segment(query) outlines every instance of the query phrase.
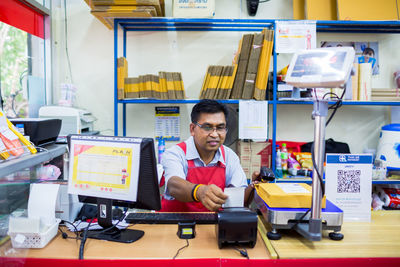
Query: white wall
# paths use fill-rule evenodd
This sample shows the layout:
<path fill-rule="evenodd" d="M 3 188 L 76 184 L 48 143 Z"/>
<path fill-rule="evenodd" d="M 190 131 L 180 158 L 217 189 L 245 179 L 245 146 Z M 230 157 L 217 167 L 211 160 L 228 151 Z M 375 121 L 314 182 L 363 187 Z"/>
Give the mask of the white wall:
<path fill-rule="evenodd" d="M 234 32 L 129 32 L 128 37 L 127 56 L 129 67 L 129 76 L 151 73 L 156 74 L 160 71 L 173 71 L 182 72 L 187 97 L 197 99 L 207 64 L 230 64 L 242 33 Z M 67 0 L 68 34 L 68 45 L 74 84 L 78 87 L 77 106 L 89 109 L 98 119 L 94 127 L 104 134 L 113 134 L 113 88 L 114 83 L 113 46 L 113 31 L 108 29 L 90 14 L 90 9 L 83 0 Z M 358 153 L 367 147 L 376 148 L 380 126 L 389 123 L 388 107 L 344 106 L 339 110 L 326 131 L 327 138 L 331 137 L 335 140 L 349 142 L 352 152 Z M 320 40 L 344 41 L 348 40 L 359 41 L 379 41 L 381 74 L 373 80 L 373 87 L 389 88 L 394 86 L 391 76 L 400 57 L 395 45 L 400 43 L 400 36 L 377 34 L 325 34 L 318 34 Z M 277 140 L 311 141 L 313 137 L 313 125 L 310 105 L 279 105 L 278 110 L 278 121 Z M 154 136 L 154 105 L 147 104 L 127 105 L 127 136 Z M 256 18 L 261 19 L 292 19 L 292 0 L 272 0 L 260 5 Z M 54 87 L 57 91 L 60 83 L 70 82 L 66 60 L 63 33 L 58 32 L 55 36 L 54 45 L 58 64 L 55 71 Z M 216 0 L 216 18 L 247 18 L 246 0 Z M 189 116 L 192 105 L 181 105 L 181 137 L 185 140 L 189 135 Z M 54 14 L 55 23 L 54 29 L 63 31 L 63 7 L 55 5 L 58 10 Z M 278 66 L 282 67 L 289 63 L 290 55 L 279 56 Z M 171 0 L 166 0 L 166 14 L 171 15 Z M 122 133 L 122 123 L 120 118 L 119 134 Z M 119 115 L 123 109 L 120 105 Z"/>

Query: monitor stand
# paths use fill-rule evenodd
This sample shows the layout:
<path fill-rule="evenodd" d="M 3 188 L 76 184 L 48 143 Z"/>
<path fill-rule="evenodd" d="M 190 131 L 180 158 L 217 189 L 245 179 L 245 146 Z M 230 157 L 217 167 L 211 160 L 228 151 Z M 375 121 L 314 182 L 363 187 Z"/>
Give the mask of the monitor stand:
<path fill-rule="evenodd" d="M 99 225 L 103 227 L 103 229 L 97 230 L 89 230 L 87 234 L 88 238 L 98 239 L 116 242 L 127 243 L 131 243 L 136 241 L 140 239 L 144 235 L 144 231 L 139 230 L 127 229 L 119 229 L 113 226 L 112 221 L 112 200 L 110 199 L 97 198 L 97 216 Z"/>

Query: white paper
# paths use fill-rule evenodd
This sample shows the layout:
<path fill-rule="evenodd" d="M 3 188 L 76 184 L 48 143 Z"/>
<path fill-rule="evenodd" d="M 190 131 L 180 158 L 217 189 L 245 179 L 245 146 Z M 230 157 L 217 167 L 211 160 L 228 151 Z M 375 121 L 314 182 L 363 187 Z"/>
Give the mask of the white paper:
<path fill-rule="evenodd" d="M 299 50 L 310 49 L 316 48 L 316 21 L 276 21 L 276 53 L 294 53 Z"/>
<path fill-rule="evenodd" d="M 59 184 L 46 184 L 42 183 L 40 184 L 32 184 L 30 191 L 30 194 L 28 202 L 28 218 L 37 218 L 41 220 L 45 225 L 49 226 L 55 223 L 55 209 L 59 187 Z"/>
<path fill-rule="evenodd" d="M 222 207 L 224 208 L 235 207 L 244 207 L 244 197 L 245 187 L 232 187 L 230 188 L 225 188 L 224 190 L 224 194 L 228 195 L 228 198 L 225 203 Z"/>
<path fill-rule="evenodd" d="M 163 137 L 164 140 L 169 141 L 180 141 L 180 111 L 179 107 L 155 107 L 155 128 L 156 138 Z"/>
<path fill-rule="evenodd" d="M 361 63 L 363 64 L 359 64 L 359 91 L 358 100 L 363 101 L 370 101 L 372 92 L 371 86 L 372 78 L 372 64 L 370 63 Z"/>
<path fill-rule="evenodd" d="M 301 194 L 306 193 L 310 193 L 310 191 L 309 191 L 299 184 L 295 183 L 289 183 L 281 184 L 277 183 L 276 185 L 282 189 L 286 194 L 301 193 Z"/>
<path fill-rule="evenodd" d="M 80 221 L 80 220 L 73 223 L 74 227 L 70 224 L 66 224 L 66 225 L 70 232 L 80 231 L 84 230 L 89 224 L 89 222 L 85 221 Z M 123 220 L 119 222 L 118 220 L 112 220 L 112 224 L 114 225 L 118 224 L 117 225 L 116 227 L 119 229 L 126 229 L 129 225 L 130 224 Z M 96 222 L 92 222 L 90 225 L 88 230 L 99 230 L 104 228 L 101 226 Z"/>
<path fill-rule="evenodd" d="M 258 139 L 262 140 L 268 139 L 268 101 L 256 101 L 252 100 L 248 101 L 243 100 L 239 100 L 239 139 Z"/>
<path fill-rule="evenodd" d="M 362 221 L 369 222 L 371 218 L 371 198 L 372 176 L 372 154 L 327 154 L 326 175 L 326 185 L 325 187 L 327 199 L 343 210 L 345 221 Z"/>

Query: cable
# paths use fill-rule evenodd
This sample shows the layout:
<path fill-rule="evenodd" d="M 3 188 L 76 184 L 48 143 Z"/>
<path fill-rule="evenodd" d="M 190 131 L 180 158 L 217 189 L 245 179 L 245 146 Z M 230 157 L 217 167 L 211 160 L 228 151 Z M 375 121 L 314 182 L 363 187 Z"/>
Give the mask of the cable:
<path fill-rule="evenodd" d="M 325 190 L 323 182 L 323 180 L 320 173 L 319 174 L 318 165 L 317 165 L 315 160 L 314 147 L 314 143 L 312 143 L 311 148 L 312 161 L 315 171 L 317 175 L 318 180 L 319 180 L 321 187 L 322 199 L 325 194 Z"/>
<path fill-rule="evenodd" d="M 95 216 L 92 218 L 87 226 L 84 231 L 79 250 L 79 259 L 82 260 L 83 260 L 84 247 L 87 239 L 87 235 L 89 228 L 95 217 L 97 217 L 97 213 L 96 216 Z"/>
<path fill-rule="evenodd" d="M 116 224 L 109 227 L 98 232 L 99 233 L 103 233 L 108 231 L 116 227 L 117 227 L 118 224 L 124 219 L 125 219 L 127 211 L 129 210 L 127 208 L 122 216 L 121 216 Z"/>
<path fill-rule="evenodd" d="M 342 105 L 342 101 L 346 91 L 345 87 L 344 89 L 341 96 L 339 98 L 337 95 L 333 93 L 329 93 L 325 94 L 323 98 L 325 98 L 325 96 L 331 94 L 329 95 L 334 95 L 337 100 L 334 104 L 329 107 L 328 109 L 333 109 L 333 111 L 327 121 L 325 126 L 329 126 L 328 125 L 335 114 L 338 108 L 340 108 Z"/>
<path fill-rule="evenodd" d="M 248 260 L 249 258 L 248 253 L 246 248 L 240 249 L 236 247 L 232 247 L 239 252 L 242 256 L 247 258 Z"/>
<path fill-rule="evenodd" d="M 72 223 L 68 221 L 64 220 L 63 222 L 65 223 L 63 224 L 67 223 L 71 225 L 74 229 L 77 234 L 79 232 L 76 226 Z"/>
<path fill-rule="evenodd" d="M 78 235 L 76 232 L 76 236 L 74 237 L 67 236 L 69 235 L 67 233 L 63 231 L 61 227 L 58 228 L 58 229 L 61 233 L 63 239 L 70 239 L 81 240 L 81 239 Z"/>
<path fill-rule="evenodd" d="M 186 241 L 186 245 L 178 249 L 178 250 L 173 258 L 174 259 L 179 255 L 180 251 L 189 246 L 189 242 L 187 238 Z"/>
<path fill-rule="evenodd" d="M 76 226 L 72 223 L 68 221 L 64 220 L 63 221 L 65 226 L 65 223 L 69 224 L 73 227 L 75 231 L 77 241 L 78 239 L 80 240 L 79 236 L 79 232 Z M 60 232 L 62 233 L 64 239 L 64 234 L 63 230 L 59 227 Z M 70 238 L 72 237 L 68 237 L 66 238 Z"/>
<path fill-rule="evenodd" d="M 64 0 L 64 18 L 65 40 L 65 46 L 66 54 L 69 70 L 71 82 L 73 85 L 73 79 L 72 74 L 70 61 L 68 49 L 68 35 L 67 16 L 67 12 L 66 1 L 68 0 Z"/>
<path fill-rule="evenodd" d="M 311 208 L 309 208 L 300 218 L 296 220 L 295 224 L 289 229 L 292 230 L 303 220 L 303 219 L 311 210 Z"/>

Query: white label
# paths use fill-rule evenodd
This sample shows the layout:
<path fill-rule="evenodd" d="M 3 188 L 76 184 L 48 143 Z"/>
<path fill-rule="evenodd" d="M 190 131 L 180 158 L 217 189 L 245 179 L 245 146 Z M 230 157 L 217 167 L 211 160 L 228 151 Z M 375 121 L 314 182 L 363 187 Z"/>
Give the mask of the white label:
<path fill-rule="evenodd" d="M 6 138 L 12 141 L 18 139 L 18 138 L 9 128 L 5 127 L 1 127 L 0 130 L 1 134 Z"/>
<path fill-rule="evenodd" d="M 286 184 L 277 184 L 284 192 L 288 194 L 297 193 L 310 193 L 309 191 L 299 184 L 295 183 L 288 183 Z"/>

